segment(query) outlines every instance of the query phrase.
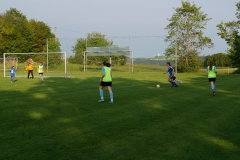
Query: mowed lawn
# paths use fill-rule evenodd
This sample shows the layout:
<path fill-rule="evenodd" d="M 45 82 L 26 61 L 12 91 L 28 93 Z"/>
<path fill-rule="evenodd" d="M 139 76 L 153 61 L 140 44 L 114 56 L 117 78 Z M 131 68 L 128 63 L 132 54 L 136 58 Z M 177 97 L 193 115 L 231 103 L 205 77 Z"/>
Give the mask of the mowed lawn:
<path fill-rule="evenodd" d="M 98 86 L 101 73 L 97 72 L 84 73 L 75 71 L 74 78 L 45 78 L 45 83 L 40 83 L 38 79 L 16 78 L 16 82 L 10 84 L 10 78 L 0 77 L 0 155 L 0 159 L 7 160 L 25 159 L 42 160 L 46 159 L 79 160 L 170 160 L 184 160 L 188 159 L 195 160 L 224 160 L 228 159 L 233 160 L 240 159 L 240 75 L 234 74 L 218 74 L 216 84 L 217 92 L 214 98 L 211 93 L 210 85 L 205 74 L 178 74 L 177 78 L 182 81 L 177 88 L 172 87 L 166 80 L 168 75 L 159 73 L 135 73 L 113 72 L 113 83 L 114 103 L 109 105 L 109 92 L 104 88 L 105 103 L 98 103 L 99 95 Z M 157 84 L 162 86 L 156 89 Z"/>

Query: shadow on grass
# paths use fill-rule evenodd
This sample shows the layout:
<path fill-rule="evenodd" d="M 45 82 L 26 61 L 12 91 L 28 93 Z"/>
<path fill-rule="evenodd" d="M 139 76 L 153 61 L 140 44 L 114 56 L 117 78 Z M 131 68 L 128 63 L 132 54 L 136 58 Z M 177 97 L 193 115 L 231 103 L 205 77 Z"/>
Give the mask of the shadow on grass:
<path fill-rule="evenodd" d="M 12 85 L 5 79 L 1 81 L 8 84 L 7 89 L 1 89 L 1 114 L 1 132 L 0 136 L 1 144 L 0 159 L 105 159 L 227 159 L 236 159 L 240 157 L 239 127 L 240 123 L 239 114 L 239 92 L 231 92 L 239 89 L 238 85 L 239 77 L 232 80 L 233 76 L 220 75 L 217 81 L 218 92 L 216 97 L 211 96 L 210 87 L 205 76 L 185 76 L 181 85 L 175 89 L 165 82 L 166 76 L 151 74 L 124 74 L 114 77 L 113 88 L 115 100 L 113 105 L 108 103 L 109 98 L 108 91 L 104 89 L 105 103 L 97 103 L 99 97 L 98 86 L 99 75 L 92 73 L 68 79 L 60 78 L 46 78 L 44 83 L 40 83 L 36 80 L 29 80 L 18 78 L 20 80 Z M 161 84 L 161 88 L 155 88 L 156 84 Z"/>

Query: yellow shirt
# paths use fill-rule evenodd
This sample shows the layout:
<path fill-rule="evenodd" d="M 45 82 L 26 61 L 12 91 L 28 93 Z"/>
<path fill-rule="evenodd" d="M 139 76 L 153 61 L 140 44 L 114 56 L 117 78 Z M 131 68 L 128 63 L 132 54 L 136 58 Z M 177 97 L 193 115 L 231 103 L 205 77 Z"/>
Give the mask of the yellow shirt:
<path fill-rule="evenodd" d="M 32 65 L 28 65 L 30 66 L 27 66 L 25 70 L 33 70 L 33 66 Z"/>

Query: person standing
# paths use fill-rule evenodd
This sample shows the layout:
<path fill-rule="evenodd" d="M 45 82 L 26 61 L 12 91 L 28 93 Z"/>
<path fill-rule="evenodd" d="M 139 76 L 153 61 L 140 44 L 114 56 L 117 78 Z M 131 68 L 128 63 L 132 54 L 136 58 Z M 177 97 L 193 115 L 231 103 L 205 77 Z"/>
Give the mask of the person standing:
<path fill-rule="evenodd" d="M 104 66 L 102 68 L 102 75 L 100 79 L 100 84 L 99 88 L 100 96 L 101 99 L 97 101 L 100 102 L 104 102 L 104 96 L 103 89 L 106 85 L 108 88 L 108 89 L 110 97 L 110 103 L 113 103 L 113 99 L 112 84 L 112 72 L 110 66 L 111 66 L 110 63 L 104 61 L 103 64 Z"/>
<path fill-rule="evenodd" d="M 174 79 L 175 78 L 174 74 L 174 70 L 171 65 L 170 62 L 167 62 L 166 65 L 168 67 L 168 71 L 169 75 L 168 80 L 172 85 L 173 88 L 173 86 L 178 87 L 178 86 Z"/>
<path fill-rule="evenodd" d="M 212 91 L 212 95 L 215 96 L 216 94 L 216 89 L 215 84 L 216 78 L 217 70 L 216 66 L 213 65 L 213 62 L 210 62 L 208 68 L 207 66 L 206 71 L 208 75 L 208 79 L 210 83 Z"/>
<path fill-rule="evenodd" d="M 29 71 L 28 72 L 28 80 L 29 78 L 30 73 L 32 76 L 32 80 L 34 78 L 33 71 L 33 67 L 30 62 L 29 64 L 28 62 L 28 65 L 25 70 Z"/>
<path fill-rule="evenodd" d="M 40 77 L 40 81 L 43 82 L 44 82 L 43 77 L 44 67 L 42 61 L 38 67 L 38 72 Z"/>
<path fill-rule="evenodd" d="M 15 74 L 16 71 L 13 65 L 10 70 L 10 79 L 11 83 L 14 82 Z"/>

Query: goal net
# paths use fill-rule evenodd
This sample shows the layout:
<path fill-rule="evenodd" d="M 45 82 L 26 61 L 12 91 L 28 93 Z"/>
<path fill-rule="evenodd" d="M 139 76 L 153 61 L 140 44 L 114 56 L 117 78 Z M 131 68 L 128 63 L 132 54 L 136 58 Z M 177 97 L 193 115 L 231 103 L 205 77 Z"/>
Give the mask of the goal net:
<path fill-rule="evenodd" d="M 72 77 L 72 75 L 70 71 L 69 70 L 67 63 L 67 53 L 65 52 L 45 52 L 41 53 L 4 53 L 3 56 L 3 63 L 4 77 L 9 77 L 10 75 L 9 71 L 12 65 L 13 66 L 17 69 L 16 76 L 17 77 L 27 77 L 27 73 L 26 68 L 29 63 L 32 64 L 33 68 L 34 77 L 38 77 L 38 67 L 40 63 L 43 63 L 44 67 L 44 77 L 63 77 L 67 78 L 68 77 Z M 6 57 L 13 57 L 17 58 L 18 62 L 16 66 L 16 64 L 8 65 L 8 58 Z"/>
<path fill-rule="evenodd" d="M 109 46 L 105 47 L 87 47 L 85 52 L 84 53 L 84 72 L 88 71 L 87 70 L 88 62 L 88 57 L 100 57 L 98 56 L 104 57 L 108 57 L 110 63 L 111 65 L 113 61 L 112 60 L 113 57 L 117 57 L 124 56 L 126 58 L 127 62 L 129 65 L 129 72 L 133 72 L 133 53 L 134 52 L 130 51 L 129 47 L 110 46 Z M 102 65 L 102 62 L 101 63 Z"/>

